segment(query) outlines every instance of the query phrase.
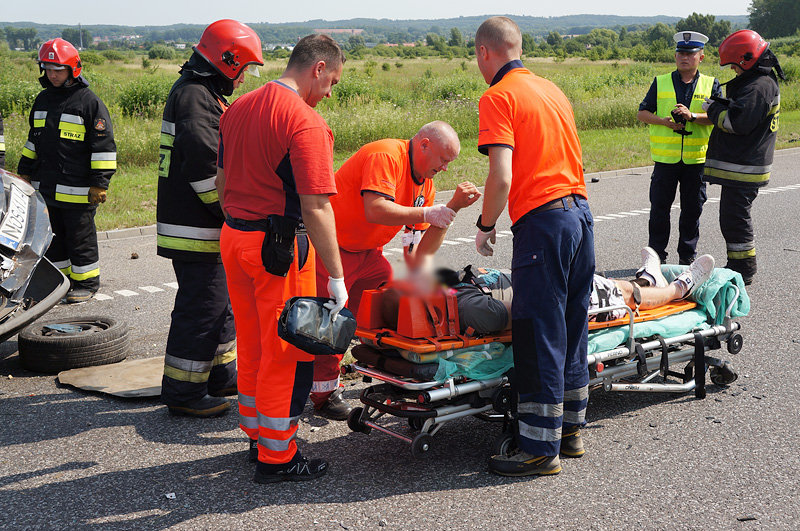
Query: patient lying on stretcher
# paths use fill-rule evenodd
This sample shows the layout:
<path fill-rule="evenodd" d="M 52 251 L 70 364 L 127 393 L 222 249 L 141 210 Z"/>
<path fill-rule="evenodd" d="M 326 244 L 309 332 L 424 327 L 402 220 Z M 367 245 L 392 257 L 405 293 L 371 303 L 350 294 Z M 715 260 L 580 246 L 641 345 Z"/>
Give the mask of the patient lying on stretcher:
<path fill-rule="evenodd" d="M 593 310 L 616 306 L 627 306 L 634 310 L 645 310 L 659 307 L 691 296 L 697 288 L 709 279 L 714 269 L 714 258 L 710 255 L 701 255 L 670 284 L 661 272 L 659 256 L 651 248 L 645 247 L 642 251 L 642 265 L 632 280 L 608 279 L 598 275 L 594 276 L 589 308 Z M 456 291 L 460 332 L 484 334 L 511 328 L 511 301 L 512 295 L 510 274 L 492 269 L 486 270 L 469 266 L 460 271 L 438 270 L 439 281 Z M 397 322 L 397 302 L 404 289 L 399 285 L 395 289 L 398 298 L 391 297 L 384 300 L 384 319 L 388 322 Z M 623 308 L 589 315 L 591 320 L 606 321 L 622 318 L 627 313 Z"/>

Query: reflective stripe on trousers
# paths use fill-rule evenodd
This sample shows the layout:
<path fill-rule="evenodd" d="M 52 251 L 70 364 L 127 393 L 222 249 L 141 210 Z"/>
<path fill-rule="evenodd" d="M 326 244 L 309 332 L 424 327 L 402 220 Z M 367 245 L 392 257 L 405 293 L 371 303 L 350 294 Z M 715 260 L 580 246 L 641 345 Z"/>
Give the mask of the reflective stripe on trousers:
<path fill-rule="evenodd" d="M 313 376 L 313 356 L 281 340 L 277 334 L 277 319 L 286 300 L 293 296 L 314 296 L 316 292 L 313 247 L 309 247 L 309 257 L 302 269 L 298 270 L 297 257 L 299 253 L 295 246 L 295 261 L 286 277 L 277 277 L 266 272 L 261 261 L 261 251 L 264 233 L 259 231 L 239 231 L 226 224 L 222 229 L 220 244 L 237 331 L 239 408 L 241 426 L 251 440 L 258 438 L 259 460 L 266 463 L 288 463 L 297 451 L 295 436 L 297 425 L 293 419 L 302 413 L 311 388 Z M 255 409 L 251 399 L 242 400 L 242 396 L 255 398 Z"/>

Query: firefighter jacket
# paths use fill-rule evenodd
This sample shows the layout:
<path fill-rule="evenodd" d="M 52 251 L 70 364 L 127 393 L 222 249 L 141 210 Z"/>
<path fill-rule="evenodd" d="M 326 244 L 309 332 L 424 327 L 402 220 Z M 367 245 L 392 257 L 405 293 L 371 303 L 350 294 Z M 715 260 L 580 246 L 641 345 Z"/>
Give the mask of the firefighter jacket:
<path fill-rule="evenodd" d="M 90 186 L 108 189 L 110 179 L 116 170 L 116 148 L 110 116 L 106 106 L 89 88 L 85 79 L 79 75 L 71 86 L 53 87 L 45 75 L 39 81 L 45 89 L 36 97 L 29 116 L 30 130 L 18 167 L 18 174 L 29 176 L 34 187 L 38 189 L 48 205 L 64 208 L 96 208 L 89 204 L 88 194 Z"/>
<path fill-rule="evenodd" d="M 3 121 L 2 114 L 0 114 L 0 169 L 5 169 L 5 141 L 4 134 Z"/>
<path fill-rule="evenodd" d="M 221 262 L 219 243 L 220 230 L 224 220 L 215 184 L 219 129 L 219 119 L 227 105 L 223 95 L 232 93 L 232 83 L 218 74 L 195 53 L 181 70 L 181 76 L 174 84 L 169 94 L 163 114 L 159 155 L 157 218 L 157 254 L 171 259 L 217 263 Z"/>
<path fill-rule="evenodd" d="M 703 178 L 711 183 L 742 187 L 754 188 L 766 185 L 769 181 L 779 121 L 780 95 L 776 77 L 771 71 L 756 67 L 729 81 L 725 90 L 729 104 L 714 102 L 708 109 L 708 117 L 715 125 L 710 138 Z"/>

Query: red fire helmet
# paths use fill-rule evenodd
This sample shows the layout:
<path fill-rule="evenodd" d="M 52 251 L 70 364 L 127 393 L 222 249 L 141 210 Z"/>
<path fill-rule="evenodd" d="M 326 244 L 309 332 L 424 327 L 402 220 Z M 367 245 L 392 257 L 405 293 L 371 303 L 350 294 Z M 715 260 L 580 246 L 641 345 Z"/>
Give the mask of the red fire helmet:
<path fill-rule="evenodd" d="M 70 69 L 73 77 L 77 77 L 81 74 L 82 66 L 81 61 L 77 50 L 72 44 L 65 40 L 60 38 L 56 38 L 48 41 L 41 45 L 39 49 L 38 56 L 39 65 L 43 71 L 46 67 L 43 65 L 50 64 L 66 67 Z"/>
<path fill-rule="evenodd" d="M 212 23 L 204 31 L 199 43 L 193 49 L 211 64 L 221 74 L 229 79 L 234 80 L 238 78 L 242 71 L 250 65 L 264 65 L 260 39 L 256 33 L 246 25 L 237 21 L 229 19 L 224 19 Z"/>
<path fill-rule="evenodd" d="M 719 47 L 720 66 L 732 64 L 736 64 L 744 70 L 749 70 L 758 60 L 764 52 L 768 49 L 769 45 L 758 33 L 752 30 L 747 29 L 737 31 L 726 37 Z"/>

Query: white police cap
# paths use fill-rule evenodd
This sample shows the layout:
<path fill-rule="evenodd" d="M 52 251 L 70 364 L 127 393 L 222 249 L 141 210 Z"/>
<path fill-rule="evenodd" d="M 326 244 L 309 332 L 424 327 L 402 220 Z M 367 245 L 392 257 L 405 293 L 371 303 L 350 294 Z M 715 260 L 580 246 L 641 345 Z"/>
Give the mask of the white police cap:
<path fill-rule="evenodd" d="M 704 45 L 708 42 L 708 37 L 701 33 L 692 31 L 683 31 L 675 34 L 674 39 L 676 43 L 676 51 L 693 52 L 699 51 L 704 49 Z"/>

